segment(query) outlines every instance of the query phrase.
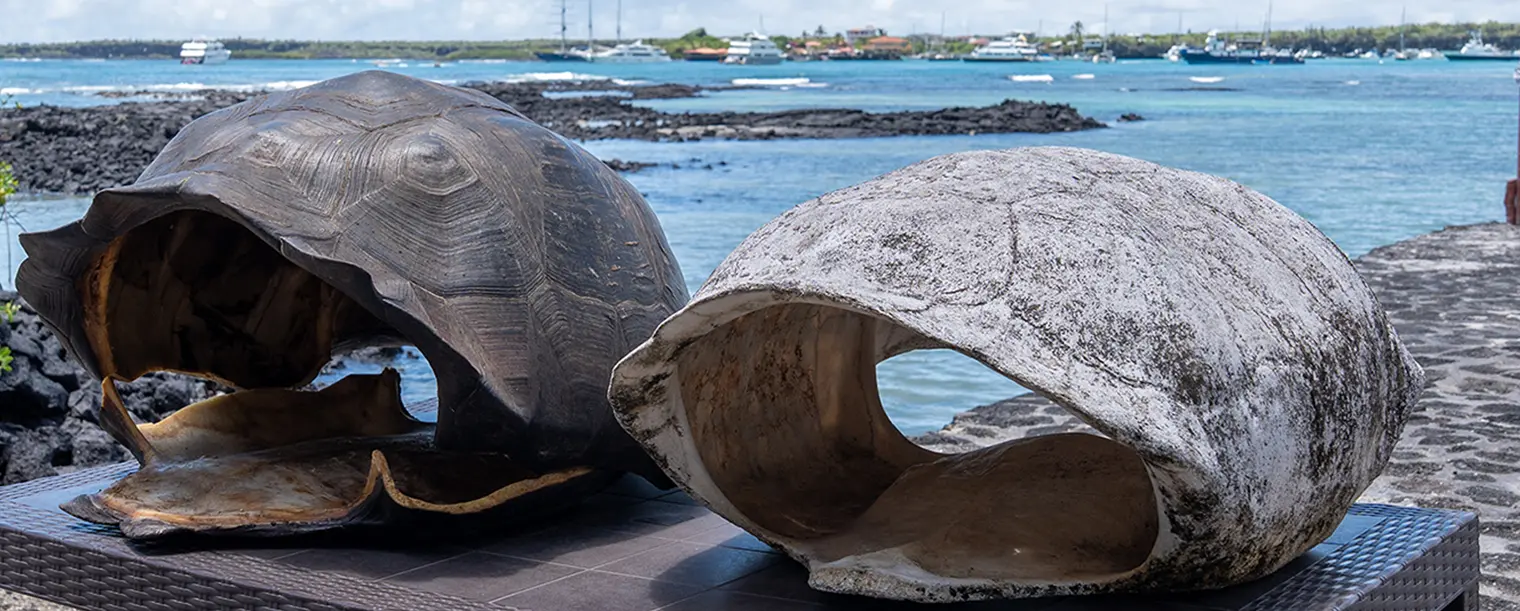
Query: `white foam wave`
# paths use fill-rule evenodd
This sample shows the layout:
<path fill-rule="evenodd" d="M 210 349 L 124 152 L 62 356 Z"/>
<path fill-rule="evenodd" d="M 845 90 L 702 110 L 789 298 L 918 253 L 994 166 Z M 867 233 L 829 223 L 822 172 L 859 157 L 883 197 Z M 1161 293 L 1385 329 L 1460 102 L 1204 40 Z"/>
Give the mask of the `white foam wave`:
<path fill-rule="evenodd" d="M 503 79 L 504 82 L 512 83 L 519 82 L 578 81 L 595 81 L 608 80 L 608 77 L 566 71 L 564 72 L 535 72 L 510 75 Z"/>
<path fill-rule="evenodd" d="M 42 92 L 42 90 L 33 90 L 28 88 L 14 87 L 5 87 L 0 89 L 0 96 L 21 95 L 33 94 Z"/>
<path fill-rule="evenodd" d="M 794 78 L 736 78 L 731 80 L 731 84 L 737 86 L 806 86 L 811 84 L 811 79 L 804 77 L 796 77 Z"/>
<path fill-rule="evenodd" d="M 114 91 L 120 87 L 103 85 L 85 85 L 83 86 L 71 86 L 62 88 L 63 91 L 78 93 L 92 93 L 106 91 Z"/>
<path fill-rule="evenodd" d="M 182 82 L 180 83 L 147 85 L 139 89 L 150 91 L 194 91 L 212 88 L 206 84 L 195 82 Z"/>
<path fill-rule="evenodd" d="M 1209 84 L 1222 82 L 1226 78 L 1222 77 L 1198 77 L 1190 77 L 1190 81 L 1197 83 Z"/>
<path fill-rule="evenodd" d="M 1053 76 L 1048 74 L 1041 74 L 1039 75 L 1010 75 L 1009 79 L 1015 82 L 1043 82 L 1048 83 L 1054 80 Z"/>
<path fill-rule="evenodd" d="M 1362 83 L 1358 80 L 1349 80 L 1344 82 L 1345 85 L 1352 86 L 1360 85 Z"/>
<path fill-rule="evenodd" d="M 1076 74 L 1071 77 L 1072 79 L 1081 80 L 1091 80 L 1095 78 L 1095 74 Z"/>
<path fill-rule="evenodd" d="M 649 84 L 650 81 L 638 79 L 617 79 L 615 78 L 610 80 L 614 84 L 622 86 L 633 86 Z"/>

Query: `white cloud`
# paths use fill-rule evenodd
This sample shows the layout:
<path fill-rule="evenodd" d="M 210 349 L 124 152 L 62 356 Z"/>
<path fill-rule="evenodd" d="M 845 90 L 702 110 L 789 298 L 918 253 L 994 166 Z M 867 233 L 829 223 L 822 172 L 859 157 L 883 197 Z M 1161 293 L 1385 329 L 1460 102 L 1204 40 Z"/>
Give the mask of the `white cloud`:
<path fill-rule="evenodd" d="M 470 39 L 549 38 L 558 36 L 559 1 L 547 0 L 41 0 L 46 10 L 37 10 L 38 0 L 0 0 L 0 15 L 6 16 L 0 42 L 36 42 L 120 38 L 181 39 L 195 35 L 292 39 Z M 728 0 L 720 3 L 691 0 L 623 0 L 623 37 L 675 36 L 700 26 L 718 34 L 735 34 L 756 28 L 762 18 L 769 34 L 793 34 L 823 26 L 831 32 L 873 23 L 894 33 L 938 31 L 943 14 L 948 33 L 992 33 L 1040 28 L 1047 32 L 1064 32 L 1073 21 L 1082 20 L 1090 31 L 1102 31 L 1104 0 L 1077 0 L 1055 3 L 1032 0 Z M 1214 0 L 1134 0 L 1109 2 L 1110 32 L 1169 32 L 1176 29 L 1179 13 L 1185 29 L 1196 30 L 1261 27 L 1267 2 L 1218 2 Z M 1397 24 L 1402 4 L 1384 0 L 1274 0 L 1273 27 Z M 1446 0 L 1408 6 L 1409 21 L 1520 21 L 1520 2 L 1513 0 Z M 610 38 L 614 31 L 617 0 L 593 0 L 597 36 Z M 587 0 L 569 1 L 570 37 L 585 37 Z"/>

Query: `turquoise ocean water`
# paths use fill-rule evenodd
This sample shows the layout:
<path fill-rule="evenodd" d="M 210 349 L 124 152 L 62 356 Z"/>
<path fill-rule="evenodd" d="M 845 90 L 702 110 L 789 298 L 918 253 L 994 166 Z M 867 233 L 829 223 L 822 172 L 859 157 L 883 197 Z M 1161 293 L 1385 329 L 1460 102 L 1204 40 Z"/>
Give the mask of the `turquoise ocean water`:
<path fill-rule="evenodd" d="M 636 67 L 505 62 L 393 63 L 383 68 L 443 82 L 580 78 L 591 75 L 635 81 L 718 85 L 751 78 L 764 89 L 714 93 L 703 98 L 649 102 L 664 110 L 702 111 L 842 107 L 887 110 L 990 104 L 1009 98 L 1069 103 L 1113 128 L 1070 134 L 1008 135 L 660 144 L 623 141 L 588 142 L 583 146 L 604 158 L 681 164 L 628 175 L 658 213 L 693 291 L 743 237 L 794 204 L 941 153 L 1049 144 L 1088 147 L 1227 177 L 1265 193 L 1313 222 L 1351 256 L 1449 225 L 1501 220 L 1504 182 L 1516 172 L 1517 91 L 1511 63 L 1425 61 L 1393 62 L 1329 59 L 1298 66 L 1191 66 L 1160 61 L 1133 61 L 1104 65 L 1058 62 L 1018 66 L 915 61 L 791 63 L 768 67 L 677 63 Z M 255 89 L 292 87 L 376 66 L 367 61 L 233 61 L 221 66 L 182 66 L 171 61 L 0 61 L 0 92 L 23 104 L 89 105 L 117 102 L 94 94 L 109 90 L 187 90 L 211 87 Z M 912 434 L 944 426 L 956 412 L 1024 391 L 965 357 L 943 351 L 906 354 L 879 366 L 883 400 L 897 425 Z M 52 228 L 79 217 L 88 202 L 80 199 L 22 199 L 12 210 L 28 231 Z M 422 361 L 412 361 L 404 374 L 410 400 L 429 395 L 431 377 Z M 10 273 L 0 281 L 7 288 L 23 255 L 10 234 L 3 257 Z M 1117 123 L 1114 119 L 1130 111 L 1146 117 L 1142 123 Z"/>

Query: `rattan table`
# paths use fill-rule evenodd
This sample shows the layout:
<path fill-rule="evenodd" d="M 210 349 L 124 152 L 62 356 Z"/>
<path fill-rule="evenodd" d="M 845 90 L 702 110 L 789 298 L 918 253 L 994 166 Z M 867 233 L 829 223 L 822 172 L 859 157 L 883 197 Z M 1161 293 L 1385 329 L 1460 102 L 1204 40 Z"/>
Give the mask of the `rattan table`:
<path fill-rule="evenodd" d="M 133 470 L 133 464 L 120 464 L 0 488 L 0 587 L 85 609 L 128 610 L 269 609 L 424 609 L 473 610 L 513 608 L 552 611 L 899 609 L 905 608 L 1068 611 L 1114 609 L 1170 611 L 1355 609 L 1360 610 L 1455 611 L 1477 610 L 1478 520 L 1472 513 L 1358 504 L 1329 539 L 1269 578 L 1225 590 L 1149 597 L 1091 597 L 925 606 L 825 594 L 809 589 L 802 568 L 677 491 L 664 493 L 631 476 L 571 513 L 524 524 L 467 524 L 436 532 L 425 526 L 387 540 L 349 535 L 284 540 L 220 541 L 211 549 L 204 540 L 140 544 L 127 541 L 112 529 L 83 523 L 57 509 L 59 502 L 100 488 Z"/>

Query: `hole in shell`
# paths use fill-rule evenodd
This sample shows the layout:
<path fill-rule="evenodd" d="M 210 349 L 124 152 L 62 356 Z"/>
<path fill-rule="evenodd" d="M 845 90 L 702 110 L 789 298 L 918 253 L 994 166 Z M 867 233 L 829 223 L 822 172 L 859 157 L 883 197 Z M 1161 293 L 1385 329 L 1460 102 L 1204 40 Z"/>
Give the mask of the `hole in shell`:
<path fill-rule="evenodd" d="M 910 437 L 937 431 L 950 423 L 957 414 L 973 407 L 986 405 L 1028 392 L 1022 387 L 976 360 L 950 349 L 921 349 L 894 356 L 876 365 L 879 397 L 889 418 L 899 431 Z"/>
<path fill-rule="evenodd" d="M 912 565 L 946 579 L 1105 580 L 1135 569 L 1148 557 L 1159 531 L 1150 477 L 1136 452 L 1104 437 L 1077 433 L 1019 439 L 960 454 L 938 454 L 912 444 L 888 418 L 878 393 L 876 367 L 885 355 L 941 346 L 893 323 L 853 311 L 811 303 L 773 306 L 737 318 L 694 341 L 681 353 L 678 364 L 682 398 L 695 450 L 715 485 L 742 516 L 818 562 L 874 567 Z"/>
<path fill-rule="evenodd" d="M 337 525 L 360 518 L 380 489 L 402 507 L 447 513 L 471 513 L 495 507 L 509 499 L 580 477 L 580 470 L 543 475 L 518 467 L 507 455 L 452 453 L 432 446 L 433 417 L 415 418 L 402 405 L 406 398 L 420 403 L 437 396 L 429 362 L 412 342 L 342 292 L 292 262 L 240 224 L 208 212 L 180 211 L 150 221 L 115 239 L 97 259 L 81 285 L 85 307 L 85 331 L 106 377 L 130 381 L 150 372 L 171 371 L 221 382 L 236 390 L 189 405 L 153 424 L 133 424 L 112 382 L 108 383 L 101 423 L 145 463 L 140 470 L 96 496 L 65 506 L 77 515 L 123 521 L 123 531 L 166 532 L 175 528 L 298 531 L 310 525 Z"/>

